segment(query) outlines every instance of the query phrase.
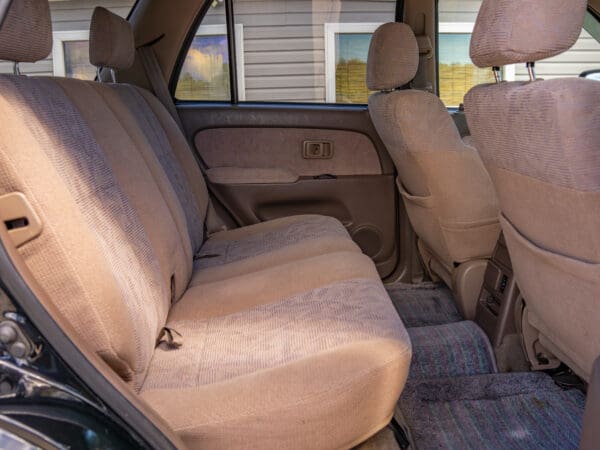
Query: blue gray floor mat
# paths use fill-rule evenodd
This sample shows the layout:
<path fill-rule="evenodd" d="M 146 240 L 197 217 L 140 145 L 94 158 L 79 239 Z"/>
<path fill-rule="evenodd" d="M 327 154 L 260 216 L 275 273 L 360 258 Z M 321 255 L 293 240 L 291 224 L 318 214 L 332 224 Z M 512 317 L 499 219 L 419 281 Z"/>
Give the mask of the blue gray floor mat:
<path fill-rule="evenodd" d="M 409 428 L 414 447 L 419 450 L 440 449 L 576 449 L 578 445 L 585 399 L 579 390 L 561 390 L 547 374 L 530 372 L 495 374 L 410 382 L 403 393 L 399 406 L 405 423 Z"/>
<path fill-rule="evenodd" d="M 412 342 L 413 354 L 409 376 L 409 380 L 413 380 L 470 375 L 488 374 L 496 371 L 495 362 L 487 336 L 473 321 L 462 321 L 448 324 L 407 329 Z"/>
<path fill-rule="evenodd" d="M 456 307 L 451 291 L 444 284 L 430 283 L 425 283 L 416 285 L 401 283 L 393 283 L 385 286 L 396 308 L 406 327 L 417 327 L 443 324 L 461 321 L 462 318 Z"/>

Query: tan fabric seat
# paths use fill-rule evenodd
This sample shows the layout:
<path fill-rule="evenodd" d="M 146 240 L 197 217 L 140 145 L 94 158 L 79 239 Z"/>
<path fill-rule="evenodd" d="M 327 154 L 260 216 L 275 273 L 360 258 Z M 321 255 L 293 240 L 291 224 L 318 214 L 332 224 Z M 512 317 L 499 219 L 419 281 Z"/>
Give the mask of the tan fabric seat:
<path fill-rule="evenodd" d="M 208 206 L 208 194 L 204 179 L 187 141 L 172 117 L 158 100 L 148 92 L 130 85 L 116 84 L 96 85 L 97 90 L 128 129 L 135 129 L 131 136 L 141 146 L 153 149 L 183 206 L 194 253 L 199 258 L 195 270 L 211 267 L 202 276 L 206 279 L 216 279 L 246 271 L 251 271 L 307 256 L 313 256 L 334 251 L 360 251 L 340 222 L 330 217 L 300 216 L 294 218 L 267 222 L 250 227 L 242 233 L 229 231 L 204 243 L 204 222 Z M 129 68 L 133 62 L 134 48 L 131 28 L 127 22 L 102 7 L 94 9 L 90 34 L 90 60 L 93 65 L 117 71 Z M 228 247 L 223 248 L 228 236 L 238 236 Z M 269 240 L 260 241 L 259 233 Z M 207 255 L 220 255 L 209 258 L 201 257 Z M 112 40 L 106 36 L 114 36 Z"/>
<path fill-rule="evenodd" d="M 458 265 L 491 256 L 499 234 L 497 199 L 492 184 L 475 148 L 465 144 L 445 107 L 438 97 L 427 92 L 406 88 L 416 75 L 419 58 L 417 41 L 410 27 L 401 23 L 388 23 L 379 27 L 373 35 L 368 56 L 367 82 L 369 89 L 379 91 L 369 97 L 369 109 L 372 119 L 396 166 L 398 173 L 397 185 L 405 203 L 410 221 L 419 239 L 425 262 L 430 270 L 440 277 L 451 287 L 456 288 L 458 283 L 452 279 Z M 463 306 L 463 314 L 473 317 L 474 311 L 474 298 Z M 482 277 L 483 271 L 477 276 Z"/>
<path fill-rule="evenodd" d="M 53 302 L 51 311 L 58 311 L 93 350 L 172 425 L 192 448 L 342 448 L 364 440 L 387 424 L 406 379 L 411 356 L 408 338 L 370 259 L 347 246 L 327 254 L 307 252 L 236 272 L 210 280 L 197 275 L 208 269 L 193 269 L 193 258 L 203 243 L 206 196 L 202 182 L 182 188 L 188 168 L 181 163 L 185 141 L 181 132 L 172 126 L 161 127 L 150 135 L 140 122 L 167 112 L 155 106 L 114 101 L 118 87 L 76 80 L 0 75 L 0 196 L 21 193 L 43 224 L 40 233 L 18 247 L 22 259 Z M 266 236 L 273 232 L 286 245 L 272 245 L 264 255 L 303 245 L 290 229 L 317 241 L 329 233 L 336 238 L 344 232 L 342 225 L 317 216 L 285 219 L 214 236 L 214 246 L 225 245 L 243 254 L 231 267 L 261 252 Z M 15 47 L 14 29 L 29 29 L 34 22 L 50 28 L 48 0 L 22 0 L 13 2 L 0 31 L 0 59 L 9 56 L 17 61 L 32 57 L 29 46 Z M 183 346 L 173 350 L 155 349 L 156 340 L 167 325 L 183 334 Z M 197 211 L 187 211 L 189 197 L 195 202 Z M 162 139 L 160 151 L 150 141 Z M 110 23 L 123 24 L 112 16 Z M 97 52 L 104 58 L 112 52 Z"/>
<path fill-rule="evenodd" d="M 388 423 L 407 375 L 410 348 L 406 331 L 398 326 L 397 316 L 391 302 L 380 301 L 387 296 L 380 280 L 356 278 L 285 297 L 273 302 L 239 306 L 224 314 L 190 307 L 184 303 L 198 299 L 184 298 L 172 312 L 167 325 L 183 334 L 186 345 L 179 354 L 158 348 L 155 353 L 141 394 L 190 445 L 201 448 L 348 448 L 362 441 Z"/>
<path fill-rule="evenodd" d="M 502 226 L 514 268 L 515 277 L 526 303 L 529 326 L 539 331 L 528 349 L 535 353 L 553 353 L 584 378 L 589 379 L 593 362 L 600 353 L 600 215 L 600 83 L 591 80 L 573 78 L 526 82 L 505 82 L 474 87 L 466 96 L 465 107 L 470 129 L 498 192 L 502 214 Z M 502 66 L 508 64 L 532 62 L 562 53 L 572 46 L 580 34 L 587 1 L 540 0 L 525 2 L 510 0 L 500 2 L 485 0 L 482 5 L 471 42 L 471 58 L 478 67 Z M 504 32 L 510 26 L 511 33 Z"/>

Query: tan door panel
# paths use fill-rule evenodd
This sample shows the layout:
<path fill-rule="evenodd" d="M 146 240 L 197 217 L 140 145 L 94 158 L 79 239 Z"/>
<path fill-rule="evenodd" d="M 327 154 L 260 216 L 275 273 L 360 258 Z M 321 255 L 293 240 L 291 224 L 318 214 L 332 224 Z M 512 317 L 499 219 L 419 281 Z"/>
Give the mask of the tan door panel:
<path fill-rule="evenodd" d="M 283 168 L 302 176 L 314 176 L 323 174 L 342 175 L 375 175 L 383 173 L 376 148 L 369 137 L 359 132 L 327 129 L 279 128 L 213 128 L 199 131 L 195 137 L 195 145 L 202 159 L 208 168 L 225 167 L 250 168 Z M 326 151 L 321 150 L 321 155 L 311 156 L 309 152 L 322 143 Z"/>

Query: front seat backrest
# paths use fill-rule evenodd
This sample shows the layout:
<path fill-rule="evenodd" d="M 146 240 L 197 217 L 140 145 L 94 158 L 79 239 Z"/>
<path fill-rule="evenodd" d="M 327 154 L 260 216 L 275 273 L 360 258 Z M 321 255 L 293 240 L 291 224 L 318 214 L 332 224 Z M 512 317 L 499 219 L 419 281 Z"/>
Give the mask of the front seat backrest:
<path fill-rule="evenodd" d="M 422 244 L 446 270 L 436 272 L 450 285 L 449 276 L 457 265 L 467 261 L 487 258 L 491 255 L 499 235 L 498 210 L 496 195 L 476 149 L 465 144 L 444 105 L 437 96 L 427 92 L 407 88 L 417 71 L 419 56 L 418 44 L 410 27 L 402 23 L 388 23 L 379 27 L 373 35 L 368 56 L 367 83 L 369 89 L 378 91 L 369 97 L 369 109 L 372 119 L 396 166 L 398 173 L 398 187 L 404 199 L 411 223 Z"/>
<path fill-rule="evenodd" d="M 600 82 L 580 78 L 535 80 L 534 61 L 557 55 L 569 49 L 579 37 L 587 4 L 586 0 L 484 0 L 472 35 L 471 58 L 478 67 L 499 67 L 508 64 L 527 63 L 531 73 L 531 81 L 502 82 L 474 87 L 465 97 L 465 107 L 469 126 L 499 195 L 502 227 L 513 263 L 515 276 L 527 306 L 527 323 L 539 331 L 539 343 L 585 378 L 589 378 L 593 362 L 600 352 L 600 186 Z"/>

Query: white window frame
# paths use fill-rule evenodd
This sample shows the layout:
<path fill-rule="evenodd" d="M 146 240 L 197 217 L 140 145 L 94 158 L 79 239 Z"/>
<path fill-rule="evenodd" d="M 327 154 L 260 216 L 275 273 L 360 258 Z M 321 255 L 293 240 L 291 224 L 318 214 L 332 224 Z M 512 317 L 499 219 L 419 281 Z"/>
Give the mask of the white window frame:
<path fill-rule="evenodd" d="M 64 42 L 77 41 L 89 41 L 89 30 L 75 30 L 71 31 L 53 31 L 53 46 L 52 50 L 53 72 L 54 76 L 59 76 L 64 77 L 66 74 Z"/>
<path fill-rule="evenodd" d="M 245 101 L 246 97 L 245 78 L 244 45 L 244 29 L 243 24 L 235 24 L 235 52 L 237 76 L 238 98 L 239 101 Z M 195 36 L 225 35 L 229 39 L 226 24 L 211 24 L 209 25 L 200 25 L 197 30 Z M 228 59 L 231 61 L 231 54 Z"/>
<path fill-rule="evenodd" d="M 335 40 L 335 36 L 340 33 L 347 34 L 372 33 L 382 24 L 380 23 L 324 23 L 325 57 L 325 85 L 326 103 L 336 103 L 336 79 L 335 75 L 336 67 Z"/>
<path fill-rule="evenodd" d="M 342 33 L 346 34 L 359 33 L 373 33 L 382 23 L 324 23 L 325 52 L 325 79 L 326 103 L 336 103 L 336 84 L 335 75 L 336 65 L 335 42 L 335 35 Z M 456 34 L 473 33 L 474 23 L 466 22 L 440 22 L 438 34 Z M 515 64 L 504 66 L 504 79 L 507 81 L 515 81 Z"/>

